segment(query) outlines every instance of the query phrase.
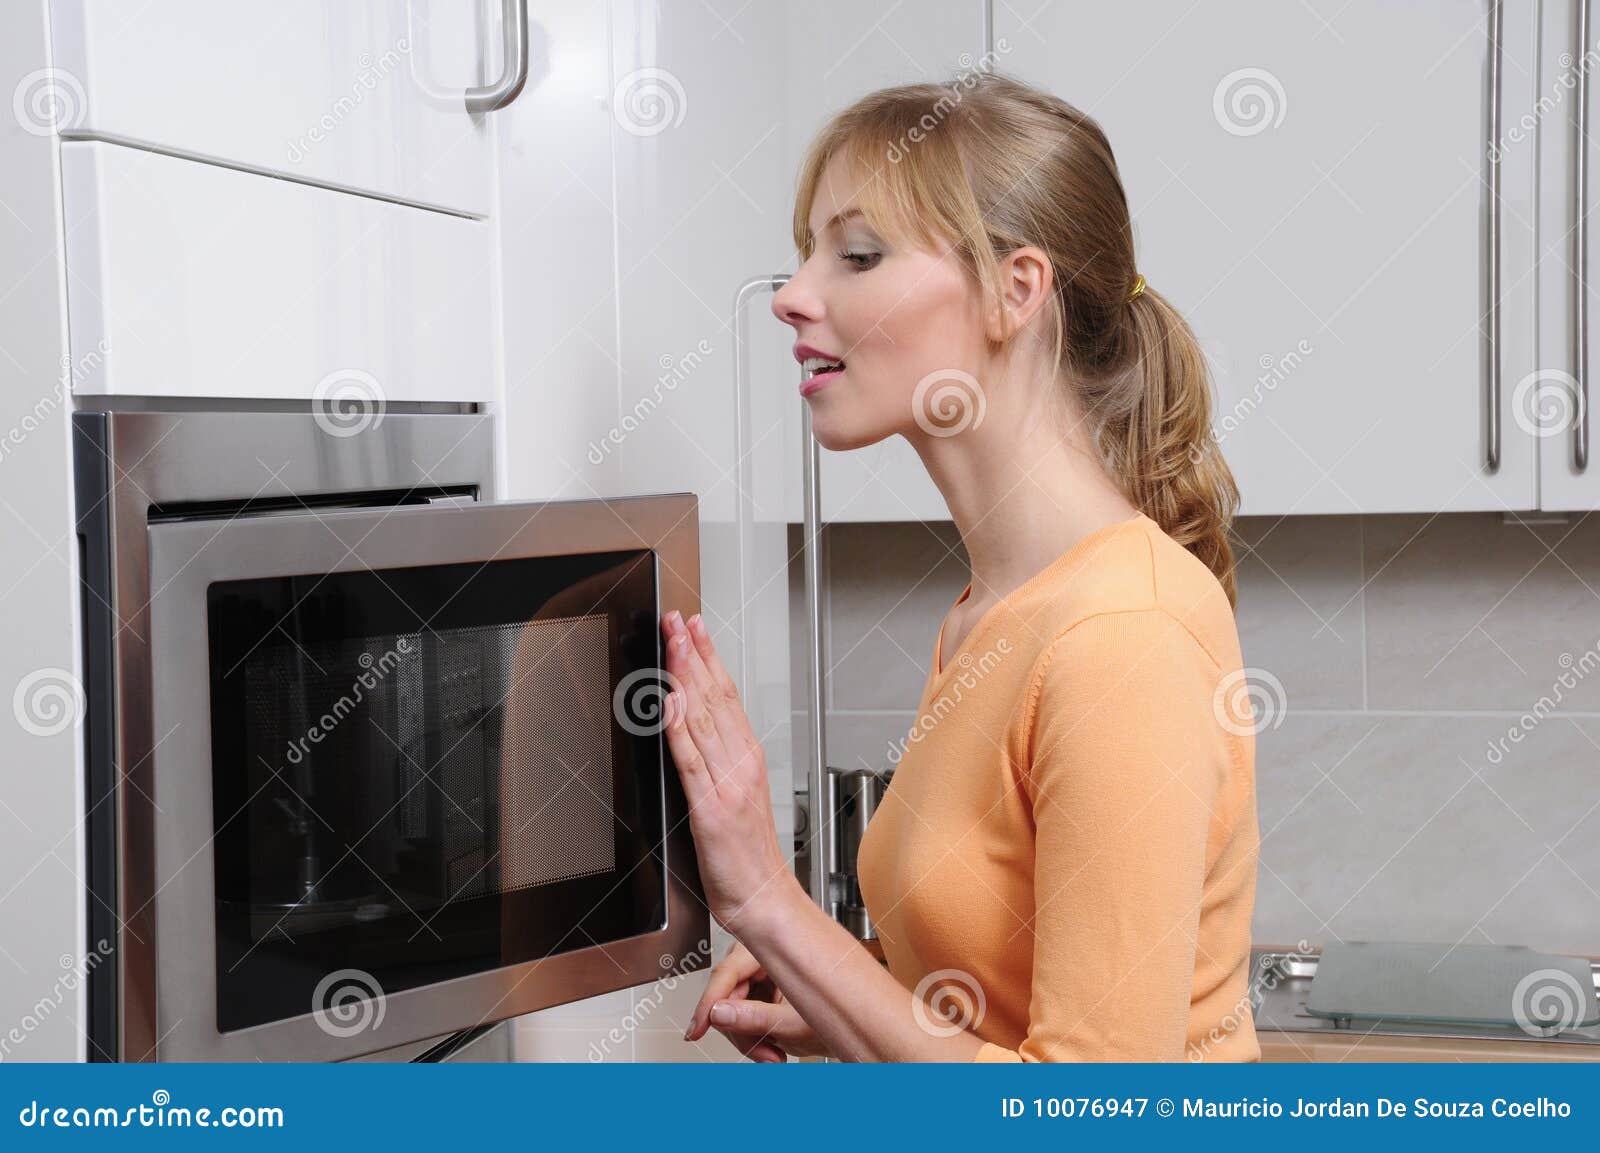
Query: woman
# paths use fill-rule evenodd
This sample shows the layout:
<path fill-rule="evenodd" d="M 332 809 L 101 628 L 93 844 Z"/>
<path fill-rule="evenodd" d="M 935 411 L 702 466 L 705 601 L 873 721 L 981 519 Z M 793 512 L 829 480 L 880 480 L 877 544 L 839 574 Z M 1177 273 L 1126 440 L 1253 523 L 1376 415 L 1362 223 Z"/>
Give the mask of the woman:
<path fill-rule="evenodd" d="M 1228 713 L 1243 688 L 1227 530 L 1238 493 L 1209 433 L 1208 377 L 1192 331 L 1136 270 L 1130 217 L 1111 149 L 1096 123 L 1058 99 L 1006 77 L 982 73 L 950 85 L 915 85 L 875 92 L 838 115 L 815 141 L 800 176 L 793 231 L 804 263 L 773 300 L 774 313 L 796 330 L 815 435 L 830 450 L 857 448 L 899 433 L 913 445 L 946 501 L 970 559 L 971 580 L 940 627 L 917 721 L 857 856 L 862 893 L 883 945 L 888 971 L 807 898 L 775 836 L 762 750 L 699 619 L 663 621 L 675 690 L 664 707 L 667 737 L 687 794 L 708 903 L 739 943 L 714 969 L 685 1036 L 717 1028 L 757 1061 L 824 1053 L 848 1060 L 1258 1060 L 1246 989 L 1257 852 L 1252 728 Z"/>

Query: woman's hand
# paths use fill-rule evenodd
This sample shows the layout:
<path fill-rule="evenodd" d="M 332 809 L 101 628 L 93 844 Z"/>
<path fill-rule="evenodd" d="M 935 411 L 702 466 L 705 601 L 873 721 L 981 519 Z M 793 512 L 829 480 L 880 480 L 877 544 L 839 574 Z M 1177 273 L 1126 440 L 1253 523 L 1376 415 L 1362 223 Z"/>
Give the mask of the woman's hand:
<path fill-rule="evenodd" d="M 684 1040 L 696 1041 L 713 1026 L 751 1060 L 759 1062 L 786 1062 L 789 1055 L 802 1056 L 832 1055 L 772 982 L 761 965 L 742 943 L 736 942 L 725 957 L 711 971 L 707 986 L 693 1013 Z"/>
<path fill-rule="evenodd" d="M 704 623 L 697 613 L 687 627 L 676 609 L 663 617 L 667 654 L 667 675 L 672 688 L 662 712 L 667 738 L 685 793 L 703 888 L 713 917 L 736 936 L 752 939 L 745 931 L 764 909 L 775 909 L 787 886 L 798 884 L 776 834 L 764 753 L 739 700 L 736 687 L 717 656 Z"/>

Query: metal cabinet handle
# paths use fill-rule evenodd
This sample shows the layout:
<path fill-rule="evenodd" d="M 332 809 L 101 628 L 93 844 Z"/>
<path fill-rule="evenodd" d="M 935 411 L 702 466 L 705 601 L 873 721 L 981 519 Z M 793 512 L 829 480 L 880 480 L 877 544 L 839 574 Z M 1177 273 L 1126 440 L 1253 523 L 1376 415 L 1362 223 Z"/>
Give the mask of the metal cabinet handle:
<path fill-rule="evenodd" d="M 1490 202 L 1486 242 L 1488 266 L 1488 295 L 1486 337 L 1488 365 L 1486 469 L 1492 473 L 1499 468 L 1501 457 L 1501 371 L 1499 359 L 1500 308 L 1500 274 L 1501 148 L 1500 144 L 1501 122 L 1503 10 L 1501 0 L 1490 0 L 1489 158 L 1489 190 Z"/>
<path fill-rule="evenodd" d="M 499 80 L 490 85 L 465 89 L 465 108 L 471 113 L 489 112 L 504 108 L 517 98 L 527 81 L 529 68 L 528 53 L 528 25 L 526 0 L 502 0 L 503 70 Z"/>
<path fill-rule="evenodd" d="M 1576 90 L 1577 114 L 1574 206 L 1576 222 L 1574 234 L 1575 302 L 1573 449 L 1574 468 L 1580 473 L 1586 470 L 1588 455 L 1588 426 L 1587 403 L 1588 384 L 1587 221 L 1588 182 L 1587 113 L 1588 109 L 1587 80 L 1588 68 L 1582 63 L 1587 52 L 1590 0 L 1580 0 L 1578 7 L 1578 49 L 1574 59 L 1579 60 Z"/>

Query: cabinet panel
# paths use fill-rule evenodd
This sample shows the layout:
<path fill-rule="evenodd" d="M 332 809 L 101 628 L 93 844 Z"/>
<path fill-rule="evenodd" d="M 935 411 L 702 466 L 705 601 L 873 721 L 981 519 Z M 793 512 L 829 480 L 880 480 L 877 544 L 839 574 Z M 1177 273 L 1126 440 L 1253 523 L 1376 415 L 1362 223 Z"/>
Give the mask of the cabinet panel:
<path fill-rule="evenodd" d="M 1242 489 L 1244 514 L 1285 514 L 1531 508 L 1537 504 L 1535 438 L 1512 416 L 1513 393 L 1535 366 L 1534 135 L 1523 126 L 1536 101 L 1537 5 L 1505 4 L 1502 56 L 1499 345 L 1501 462 L 1497 472 L 1486 469 L 1488 356 L 1482 331 L 1488 301 L 1490 5 L 1452 0 L 1284 4 L 1270 0 L 1204 6 L 1170 0 L 1119 6 L 1055 0 L 1031 16 L 998 6 L 994 32 L 1013 46 L 1002 67 L 1048 88 L 1098 119 L 1115 150 L 1133 211 L 1140 270 L 1190 318 L 1214 367 L 1218 396 L 1214 428 Z"/>
<path fill-rule="evenodd" d="M 492 224 L 98 142 L 63 142 L 61 149 L 69 317 L 76 393 L 245 398 L 378 398 L 384 401 L 477 401 L 493 399 Z"/>
<path fill-rule="evenodd" d="M 63 133 L 151 146 L 300 179 L 481 215 L 490 212 L 492 177 L 492 115 L 469 115 L 463 103 L 463 90 L 499 75 L 499 47 L 485 56 L 485 42 L 498 43 L 498 5 L 479 0 L 366 0 L 329 4 L 322 0 L 281 0 L 266 6 L 207 0 L 161 0 L 131 5 L 114 0 L 52 0 L 52 30 Z"/>

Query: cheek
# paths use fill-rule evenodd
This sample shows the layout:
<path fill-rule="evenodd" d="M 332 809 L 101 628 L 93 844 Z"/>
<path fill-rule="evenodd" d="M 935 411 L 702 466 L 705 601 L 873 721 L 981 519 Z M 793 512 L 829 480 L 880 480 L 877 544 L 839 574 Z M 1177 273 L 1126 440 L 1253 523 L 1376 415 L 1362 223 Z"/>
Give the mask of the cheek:
<path fill-rule="evenodd" d="M 971 297 L 964 284 L 954 280 L 946 266 L 932 263 L 880 290 L 875 286 L 877 323 L 865 333 L 860 346 L 872 354 L 866 367 L 874 392 L 907 412 L 919 382 L 930 375 L 955 369 L 974 371 L 982 348 L 982 332 Z"/>

